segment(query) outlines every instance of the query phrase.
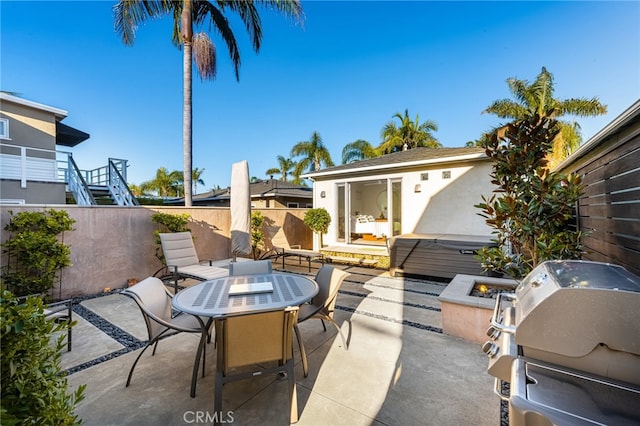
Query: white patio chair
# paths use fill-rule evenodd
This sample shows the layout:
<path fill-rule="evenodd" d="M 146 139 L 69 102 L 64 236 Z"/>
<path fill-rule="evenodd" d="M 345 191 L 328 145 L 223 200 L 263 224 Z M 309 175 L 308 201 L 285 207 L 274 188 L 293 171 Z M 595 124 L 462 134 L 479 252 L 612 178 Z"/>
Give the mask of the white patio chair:
<path fill-rule="evenodd" d="M 188 232 L 168 233 L 160 233 L 159 235 L 164 256 L 167 268 L 173 274 L 174 286 L 175 291 L 178 291 L 178 279 L 191 278 L 202 281 L 228 276 L 230 271 L 226 268 L 214 266 L 211 260 L 205 261 L 201 261 L 198 257 L 193 241 L 192 233 Z"/>

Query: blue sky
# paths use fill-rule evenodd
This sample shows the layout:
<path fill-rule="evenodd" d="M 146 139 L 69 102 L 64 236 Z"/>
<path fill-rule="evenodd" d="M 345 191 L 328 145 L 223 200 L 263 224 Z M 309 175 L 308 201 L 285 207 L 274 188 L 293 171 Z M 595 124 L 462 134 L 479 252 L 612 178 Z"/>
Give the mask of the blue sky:
<path fill-rule="evenodd" d="M 408 109 L 411 116 L 433 120 L 440 126 L 435 135 L 445 147 L 460 147 L 502 121 L 495 116 L 480 113 L 495 100 L 510 97 L 505 80 L 510 77 L 533 81 L 544 65 L 554 75 L 556 99 L 597 96 L 609 109 L 607 116 L 579 119 L 585 141 L 640 98 L 640 2 L 506 2 L 434 2 L 428 1 L 394 2 L 370 1 L 340 2 L 302 0 L 305 16 L 303 26 L 267 11 L 262 14 L 264 38 L 260 54 L 253 53 L 243 27 L 232 21 L 241 50 L 240 82 L 236 82 L 224 43 L 213 34 L 218 50 L 218 77 L 213 83 L 194 78 L 193 166 L 204 170 L 205 188 L 230 185 L 231 163 L 247 159 L 252 177 L 266 178 L 265 170 L 278 166 L 276 156 L 290 157 L 290 148 L 318 130 L 335 163 L 340 164 L 343 145 L 362 138 L 377 146 L 382 128 L 397 113 Z M 127 48 L 114 31 L 112 9 L 116 1 L 0 1 L 0 89 L 70 112 L 64 123 L 90 133 L 91 138 L 71 150 L 81 170 L 105 166 L 108 156 L 129 160 L 129 182 L 138 183 L 152 178 L 159 167 L 182 171 L 182 53 L 171 44 L 171 23 L 167 20 L 154 21 L 138 28 L 135 46 Z"/>

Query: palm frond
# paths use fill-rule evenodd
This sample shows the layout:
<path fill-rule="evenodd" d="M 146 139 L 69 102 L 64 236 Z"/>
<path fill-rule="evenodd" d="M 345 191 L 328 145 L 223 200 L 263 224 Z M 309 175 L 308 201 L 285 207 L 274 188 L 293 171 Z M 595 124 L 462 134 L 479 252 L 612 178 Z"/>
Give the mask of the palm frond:
<path fill-rule="evenodd" d="M 603 115 L 607 113 L 607 106 L 602 104 L 596 97 L 590 99 L 584 98 L 571 98 L 564 100 L 558 104 L 558 109 L 562 112 L 562 116 L 567 114 L 584 117 L 591 116 Z"/>

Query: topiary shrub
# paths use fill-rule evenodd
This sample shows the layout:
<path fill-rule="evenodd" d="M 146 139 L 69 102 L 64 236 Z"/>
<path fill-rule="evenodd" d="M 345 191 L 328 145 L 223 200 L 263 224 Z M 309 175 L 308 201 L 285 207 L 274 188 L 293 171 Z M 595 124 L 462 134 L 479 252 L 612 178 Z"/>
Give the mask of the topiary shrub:
<path fill-rule="evenodd" d="M 31 424 L 38 425 L 72 425 L 82 423 L 73 412 L 75 407 L 83 398 L 86 385 L 82 385 L 72 394 L 67 394 L 67 379 L 60 369 L 60 356 L 64 343 L 65 335 L 61 334 L 52 347 L 50 337 L 52 333 L 65 330 L 68 324 L 55 322 L 45 317 L 43 300 L 38 297 L 28 297 L 22 303 L 9 291 L 3 289 L 0 299 L 0 316 L 1 320 L 0 337 L 2 343 L 0 365 L 2 381 L 0 392 L 1 407 L 0 414 L 0 424 L 5 425 Z"/>
<path fill-rule="evenodd" d="M 324 247 L 323 246 L 322 238 L 323 234 L 327 233 L 329 226 L 331 222 L 331 217 L 327 210 L 323 208 L 312 208 L 305 212 L 303 220 L 306 225 L 314 232 L 319 233 L 320 243 L 320 248 Z"/>
<path fill-rule="evenodd" d="M 70 258 L 70 247 L 63 242 L 64 232 L 73 230 L 74 219 L 70 218 L 67 212 L 63 210 L 47 210 L 42 212 L 32 211 L 24 211 L 15 215 L 10 211 L 11 219 L 4 229 L 10 232 L 9 238 L 2 245 L 2 251 L 7 257 L 7 264 L 3 265 L 0 274 L 3 288 L 10 290 L 17 296 L 45 293 L 54 287 L 61 269 L 71 265 Z"/>

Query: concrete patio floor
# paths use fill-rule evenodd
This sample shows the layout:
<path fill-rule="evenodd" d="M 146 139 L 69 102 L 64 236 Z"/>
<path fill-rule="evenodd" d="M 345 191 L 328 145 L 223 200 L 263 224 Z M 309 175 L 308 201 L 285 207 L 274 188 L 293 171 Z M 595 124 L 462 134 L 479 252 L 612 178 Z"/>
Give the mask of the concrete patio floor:
<path fill-rule="evenodd" d="M 335 318 L 348 338 L 348 350 L 344 349 L 335 329 L 329 326 L 325 333 L 319 320 L 309 320 L 300 325 L 308 356 L 310 374 L 304 379 L 297 346 L 295 354 L 299 425 L 500 425 L 500 402 L 492 392 L 493 380 L 486 372 L 487 359 L 477 344 L 442 334 L 438 296 L 445 287 L 444 283 L 391 277 L 383 270 L 335 265 L 353 273 L 345 282 L 338 297 Z M 213 344 L 207 347 L 206 376 L 198 378 L 196 398 L 189 397 L 191 374 L 198 337 L 193 335 L 177 335 L 161 342 L 154 357 L 149 349 L 138 363 L 130 387 L 124 387 L 128 372 L 146 337 L 146 330 L 137 306 L 127 297 L 114 293 L 82 301 L 76 309 L 72 351 L 63 353 L 61 366 L 69 371 L 68 381 L 70 391 L 86 383 L 85 400 L 80 402 L 75 411 L 85 425 L 164 425 L 211 424 L 215 370 L 215 350 Z M 226 384 L 223 393 L 223 412 L 229 412 L 226 422 L 241 425 L 289 425 L 287 381 L 278 381 L 274 375 Z M 308 274 L 306 265 L 299 266 L 296 259 L 287 262 L 287 271 Z M 282 264 L 274 263 L 274 269 L 281 269 Z"/>

